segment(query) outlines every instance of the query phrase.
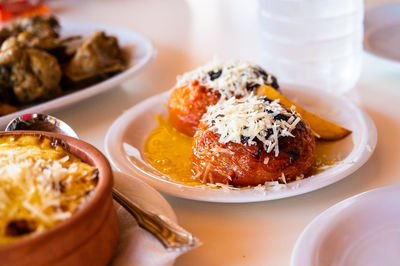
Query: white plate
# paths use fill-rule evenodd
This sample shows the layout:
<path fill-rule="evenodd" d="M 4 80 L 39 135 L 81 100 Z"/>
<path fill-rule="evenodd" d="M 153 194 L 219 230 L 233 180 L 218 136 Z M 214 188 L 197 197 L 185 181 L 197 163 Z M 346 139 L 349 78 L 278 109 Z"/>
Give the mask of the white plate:
<path fill-rule="evenodd" d="M 310 265 L 317 266 L 333 265 L 338 266 L 370 266 L 381 265 L 390 266 L 399 265 L 400 261 L 400 254 L 399 250 L 400 244 L 400 185 L 395 185 L 369 191 L 355 196 L 345 200 L 337 204 L 325 211 L 313 220 L 305 229 L 297 241 L 292 254 L 291 265 L 296 266 Z"/>
<path fill-rule="evenodd" d="M 120 234 L 118 246 L 114 256 L 112 265 L 149 265 L 150 260 L 152 265 L 171 265 L 176 257 L 179 253 L 170 255 L 156 238 L 137 226 L 136 222 L 119 204 L 117 209 L 120 227 Z M 133 176 L 128 175 L 114 170 L 114 186 L 135 203 L 147 210 L 163 215 L 176 222 L 177 220 L 175 213 L 171 207 L 161 194 L 141 180 Z"/>
<path fill-rule="evenodd" d="M 61 21 L 61 36 L 67 36 L 80 35 L 86 38 L 91 36 L 97 30 L 104 30 L 107 34 L 112 35 L 118 38 L 119 43 L 124 51 L 128 56 L 128 68 L 122 72 L 115 75 L 103 81 L 88 87 L 73 92 L 45 102 L 36 104 L 14 113 L 3 116 L 0 117 L 0 125 L 5 125 L 12 119 L 18 116 L 26 113 L 41 112 L 47 112 L 85 99 L 110 89 L 131 78 L 139 72 L 155 55 L 155 50 L 150 40 L 138 33 L 130 30 L 114 26 L 94 24 L 93 23 Z"/>
<path fill-rule="evenodd" d="M 179 197 L 197 200 L 217 202 L 246 202 L 270 200 L 294 196 L 321 188 L 340 180 L 354 172 L 367 161 L 375 147 L 377 138 L 376 128 L 371 119 L 362 111 L 348 100 L 321 90 L 314 90 L 290 86 L 283 86 L 285 95 L 295 100 L 302 106 L 309 110 L 319 114 L 348 128 L 354 133 L 342 140 L 335 143 L 332 153 L 341 159 L 341 163 L 337 164 L 323 172 L 299 181 L 288 184 L 285 188 L 274 190 L 243 189 L 237 190 L 214 189 L 181 185 L 169 180 L 145 161 L 143 155 L 144 144 L 148 135 L 156 127 L 155 114 L 163 114 L 167 116 L 167 103 L 169 92 L 154 96 L 138 104 L 125 112 L 112 124 L 107 133 L 105 141 L 106 152 L 114 167 L 124 172 L 135 174 L 160 191 Z"/>
<path fill-rule="evenodd" d="M 364 25 L 364 47 L 367 52 L 377 57 L 400 66 L 400 15 L 400 3 L 392 3 L 367 10 L 365 14 Z"/>

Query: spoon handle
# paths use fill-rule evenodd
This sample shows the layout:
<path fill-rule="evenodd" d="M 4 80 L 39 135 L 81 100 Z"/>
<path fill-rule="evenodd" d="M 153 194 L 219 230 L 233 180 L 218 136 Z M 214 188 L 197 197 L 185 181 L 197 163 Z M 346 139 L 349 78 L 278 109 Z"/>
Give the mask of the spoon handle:
<path fill-rule="evenodd" d="M 144 210 L 131 201 L 120 192 L 117 189 L 113 188 L 113 198 L 128 211 L 131 215 L 135 217 L 139 225 L 144 229 L 148 231 L 156 237 L 163 245 L 168 251 L 187 251 L 201 244 L 198 239 L 181 227 L 164 216 L 155 214 Z"/>

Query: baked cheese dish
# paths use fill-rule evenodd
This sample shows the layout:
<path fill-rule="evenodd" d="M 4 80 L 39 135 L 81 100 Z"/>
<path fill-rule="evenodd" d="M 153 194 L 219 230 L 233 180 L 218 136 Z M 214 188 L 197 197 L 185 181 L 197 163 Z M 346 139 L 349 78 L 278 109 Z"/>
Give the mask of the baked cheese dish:
<path fill-rule="evenodd" d="M 73 215 L 90 197 L 95 189 L 98 179 L 98 173 L 97 169 L 86 163 L 63 148 L 59 142 L 51 138 L 36 136 L 1 136 L 0 142 L 0 244 L 7 244 L 28 235 L 38 233 L 50 228 Z"/>

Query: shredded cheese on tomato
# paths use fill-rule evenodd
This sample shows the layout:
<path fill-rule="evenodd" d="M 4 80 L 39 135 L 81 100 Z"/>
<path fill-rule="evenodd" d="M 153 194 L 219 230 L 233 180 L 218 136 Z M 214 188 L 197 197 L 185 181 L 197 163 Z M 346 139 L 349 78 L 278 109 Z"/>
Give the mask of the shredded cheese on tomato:
<path fill-rule="evenodd" d="M 252 92 L 260 85 L 268 85 L 278 89 L 277 79 L 274 76 L 268 73 L 259 66 L 246 61 L 237 60 L 227 61 L 221 61 L 215 60 L 194 70 L 177 77 L 177 82 L 175 87 L 190 86 L 194 80 L 198 80 L 199 84 L 219 93 L 223 101 L 232 97 L 241 97 L 249 95 Z"/>
<path fill-rule="evenodd" d="M 258 141 L 262 142 L 265 150 L 269 153 L 273 151 L 277 157 L 279 153 L 279 137 L 295 137 L 291 132 L 301 120 L 300 115 L 293 110 L 288 110 L 279 104 L 279 100 L 271 101 L 265 98 L 260 98 L 251 94 L 247 97 L 238 99 L 232 98 L 209 107 L 207 113 L 202 117 L 207 123 L 210 130 L 220 135 L 219 142 L 224 144 L 229 142 L 240 143 L 247 145 L 256 145 Z"/>

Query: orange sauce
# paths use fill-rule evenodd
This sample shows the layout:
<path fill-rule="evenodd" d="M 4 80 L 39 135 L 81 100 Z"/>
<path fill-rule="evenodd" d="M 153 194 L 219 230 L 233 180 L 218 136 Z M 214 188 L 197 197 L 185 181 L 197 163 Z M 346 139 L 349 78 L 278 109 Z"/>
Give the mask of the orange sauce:
<path fill-rule="evenodd" d="M 314 175 L 322 172 L 329 166 L 331 166 L 336 164 L 341 160 L 337 158 L 332 158 L 333 148 L 333 147 L 335 143 L 334 141 L 328 141 L 316 140 L 316 159 L 314 168 L 312 174 Z"/>
<path fill-rule="evenodd" d="M 168 118 L 164 118 L 159 115 L 156 118 L 158 126 L 151 132 L 146 141 L 145 146 L 145 158 L 151 165 L 159 171 L 167 175 L 176 182 L 191 186 L 202 185 L 204 184 L 199 181 L 194 179 L 191 170 L 191 148 L 192 138 L 180 132 L 173 126 Z M 324 167 L 333 165 L 338 161 L 333 159 L 328 155 L 331 153 L 334 142 L 317 141 L 316 158 L 316 162 L 313 174 L 316 174 L 322 172 Z"/>
<path fill-rule="evenodd" d="M 171 124 L 170 120 L 162 117 L 159 114 L 156 118 L 158 126 L 151 132 L 146 141 L 145 146 L 145 157 L 150 164 L 159 171 L 167 175 L 175 181 L 179 183 L 183 183 L 187 185 L 201 185 L 202 183 L 192 177 L 191 166 L 191 148 L 192 138 L 180 132 Z"/>

